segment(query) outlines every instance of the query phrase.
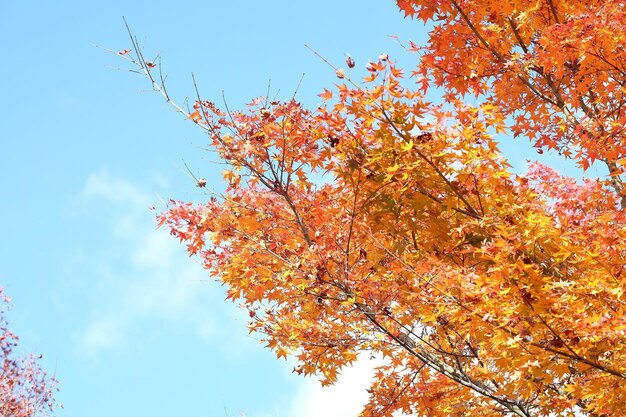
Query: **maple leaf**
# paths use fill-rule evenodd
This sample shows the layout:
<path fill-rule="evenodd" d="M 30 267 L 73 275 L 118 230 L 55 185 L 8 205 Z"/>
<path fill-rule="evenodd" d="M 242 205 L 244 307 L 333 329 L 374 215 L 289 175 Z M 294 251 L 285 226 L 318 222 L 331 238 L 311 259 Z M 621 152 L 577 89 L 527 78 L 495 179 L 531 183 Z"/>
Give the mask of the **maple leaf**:
<path fill-rule="evenodd" d="M 324 89 L 324 91 L 318 95 L 321 98 L 325 101 L 326 101 L 330 100 L 333 96 L 333 92 L 327 89 Z"/>
<path fill-rule="evenodd" d="M 353 58 L 348 54 L 346 58 L 346 64 L 348 67 L 349 68 L 354 68 L 355 66 L 355 62 Z"/>

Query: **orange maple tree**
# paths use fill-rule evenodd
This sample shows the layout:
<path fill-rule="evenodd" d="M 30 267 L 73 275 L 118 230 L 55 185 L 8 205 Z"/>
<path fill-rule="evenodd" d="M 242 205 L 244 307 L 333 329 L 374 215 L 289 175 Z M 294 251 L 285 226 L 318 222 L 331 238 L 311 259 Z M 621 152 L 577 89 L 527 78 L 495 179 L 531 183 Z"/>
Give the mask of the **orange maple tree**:
<path fill-rule="evenodd" d="M 626 416 L 626 346 L 625 291 L 626 225 L 622 176 L 626 150 L 624 100 L 626 89 L 625 21 L 623 1 L 501 0 L 399 0 L 398 5 L 408 15 L 431 24 L 427 45 L 410 45 L 422 58 L 409 79 L 385 53 L 368 65 L 364 82 L 355 82 L 337 67 L 338 86 L 321 94 L 326 104 L 312 111 L 293 100 L 281 102 L 258 98 L 243 112 L 230 112 L 200 98 L 190 112 L 177 108 L 208 133 L 213 147 L 232 168 L 223 173 L 229 188 L 202 205 L 174 201 L 158 219 L 228 288 L 228 297 L 249 309 L 250 326 L 279 357 L 297 357 L 296 373 L 318 375 L 325 384 L 333 384 L 340 370 L 364 352 L 385 358 L 376 371 L 363 416 L 393 416 L 396 412 L 421 416 Z M 524 175 L 514 175 L 499 150 L 493 134 L 525 136 L 540 150 L 553 148 L 585 169 L 595 162 L 607 165 L 609 176 L 582 182 L 562 176 L 547 166 L 534 163 Z M 129 57 L 168 100 L 166 91 L 141 53 Z M 423 96 L 433 83 L 445 92 L 441 104 L 428 103 Z M 462 98 L 473 93 L 480 103 L 469 107 Z"/>

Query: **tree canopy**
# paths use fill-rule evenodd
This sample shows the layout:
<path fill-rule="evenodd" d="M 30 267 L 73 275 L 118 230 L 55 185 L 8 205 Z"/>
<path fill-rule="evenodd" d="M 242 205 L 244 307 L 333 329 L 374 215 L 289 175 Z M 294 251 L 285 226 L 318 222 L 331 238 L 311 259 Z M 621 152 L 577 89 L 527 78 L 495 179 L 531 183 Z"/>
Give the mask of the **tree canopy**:
<path fill-rule="evenodd" d="M 0 416 L 11 417 L 28 417 L 49 415 L 57 407 L 53 395 L 56 383 L 53 378 L 49 378 L 39 365 L 38 358 L 31 356 L 24 358 L 17 357 L 14 351 L 18 344 L 18 337 L 9 330 L 5 315 L 5 305 L 10 301 L 0 286 L 0 358 L 2 362 L 0 366 Z"/>
<path fill-rule="evenodd" d="M 342 68 L 334 67 L 339 84 L 321 93 L 325 105 L 309 110 L 294 100 L 272 101 L 266 97 L 254 99 L 246 110 L 234 112 L 198 98 L 192 111 L 177 108 L 209 135 L 211 145 L 231 167 L 223 173 L 228 189 L 201 204 L 176 201 L 157 219 L 228 288 L 228 297 L 249 309 L 251 331 L 257 332 L 278 357 L 295 356 L 297 373 L 318 375 L 324 384 L 333 384 L 340 370 L 364 353 L 385 358 L 377 369 L 364 416 L 390 416 L 396 412 L 425 416 L 574 416 L 626 415 L 626 324 L 624 308 L 626 240 L 623 182 L 626 73 L 624 4 L 620 1 L 430 0 L 397 0 L 406 16 L 428 22 L 431 28 L 426 45 L 409 45 L 421 58 L 407 76 L 386 53 L 367 65 L 364 81 L 352 80 Z M 493 135 L 527 137 L 539 151 L 553 149 L 586 169 L 593 163 L 605 164 L 608 177 L 578 181 L 560 175 L 555 169 L 535 163 L 523 174 L 513 174 Z M 168 93 L 141 52 L 122 51 L 169 101 Z M 424 96 L 434 85 L 444 92 L 440 103 L 429 103 Z M 472 107 L 463 101 L 470 94 L 478 98 Z"/>

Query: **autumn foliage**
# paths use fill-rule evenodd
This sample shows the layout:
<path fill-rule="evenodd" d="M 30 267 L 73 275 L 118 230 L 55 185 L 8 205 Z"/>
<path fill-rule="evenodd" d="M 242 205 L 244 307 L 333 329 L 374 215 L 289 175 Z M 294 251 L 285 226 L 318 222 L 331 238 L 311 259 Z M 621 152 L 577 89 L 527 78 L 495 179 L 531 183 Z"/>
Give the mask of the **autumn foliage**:
<path fill-rule="evenodd" d="M 279 357 L 290 355 L 298 359 L 297 374 L 317 374 L 326 385 L 334 382 L 342 367 L 354 362 L 361 352 L 385 358 L 371 387 L 364 416 L 390 416 L 396 412 L 421 416 L 621 416 L 626 415 L 626 327 L 625 298 L 626 224 L 621 176 L 626 152 L 624 102 L 626 87 L 626 23 L 622 1 L 398 0 L 399 7 L 408 16 L 431 24 L 428 44 L 410 46 L 421 58 L 408 77 L 385 53 L 366 66 L 364 82 L 353 81 L 342 68 L 335 68 L 339 84 L 321 94 L 325 105 L 310 111 L 295 101 L 273 102 L 261 97 L 240 113 L 222 110 L 210 101 L 198 100 L 188 116 L 209 134 L 212 147 L 233 167 L 224 172 L 228 190 L 202 204 L 175 202 L 159 218 L 159 225 L 166 227 L 228 288 L 228 297 L 249 309 L 251 327 Z M 515 175 L 498 149 L 494 134 L 526 137 L 538 150 L 553 149 L 587 169 L 593 162 L 606 165 L 609 176 L 579 182 L 535 162 L 524 175 Z M 440 104 L 432 104 L 423 97 L 433 84 L 445 92 Z M 166 96 L 141 55 L 131 58 Z M 469 94 L 480 104 L 471 107 L 462 101 Z"/>
<path fill-rule="evenodd" d="M 626 18 L 623 1 L 584 0 L 580 1 L 543 0 L 539 1 L 456 0 L 417 1 L 399 0 L 398 4 L 405 14 L 426 21 L 435 19 L 435 26 L 425 47 L 415 46 L 423 55 L 416 73 L 446 87 L 449 96 L 456 97 L 465 93 L 485 94 L 503 113 L 512 116 L 511 133 L 531 139 L 538 148 L 551 148 L 577 160 L 584 170 L 597 160 L 608 164 L 616 190 L 622 194 L 623 188 L 621 177 L 625 145 L 623 140 L 626 121 L 623 109 L 626 62 Z"/>
<path fill-rule="evenodd" d="M 55 380 L 48 377 L 41 369 L 35 357 L 19 358 L 14 351 L 18 345 L 18 338 L 8 328 L 4 315 L 4 307 L 9 300 L 0 287 L 0 358 L 2 362 L 0 369 L 0 417 L 32 417 L 49 415 L 56 407 L 53 395 Z"/>

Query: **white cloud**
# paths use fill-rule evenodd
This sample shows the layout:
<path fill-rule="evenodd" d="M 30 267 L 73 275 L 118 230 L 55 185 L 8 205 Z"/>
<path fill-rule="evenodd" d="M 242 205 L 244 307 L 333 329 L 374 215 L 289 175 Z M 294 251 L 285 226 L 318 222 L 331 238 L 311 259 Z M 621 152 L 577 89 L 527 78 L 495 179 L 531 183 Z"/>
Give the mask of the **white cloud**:
<path fill-rule="evenodd" d="M 323 387 L 315 378 L 310 378 L 301 384 L 289 407 L 288 417 L 357 417 L 362 410 L 368 399 L 367 389 L 372 381 L 375 367 L 381 365 L 382 361 L 378 359 L 373 359 L 362 355 L 352 366 L 344 368 L 337 382 L 333 386 Z"/>
<path fill-rule="evenodd" d="M 180 249 L 178 248 L 172 248 L 172 238 L 165 233 L 149 233 L 143 240 L 143 245 L 137 248 L 137 250 L 133 252 L 131 258 L 134 265 L 139 268 L 146 267 L 150 267 L 167 268 L 171 267 L 172 249 Z"/>
<path fill-rule="evenodd" d="M 124 338 L 123 333 L 125 329 L 120 328 L 120 323 L 117 323 L 113 320 L 104 318 L 92 321 L 84 331 L 81 343 L 83 351 L 88 354 L 91 355 L 95 354 L 98 350 L 118 348 L 124 344 Z"/>
<path fill-rule="evenodd" d="M 91 175 L 87 179 L 86 184 L 81 193 L 81 196 L 87 199 L 103 199 L 107 201 L 116 203 L 129 204 L 134 208 L 148 204 L 150 200 L 148 196 L 131 183 L 127 181 L 114 177 L 106 171 L 102 171 Z"/>
<path fill-rule="evenodd" d="M 112 235 L 103 237 L 110 240 L 107 244 L 106 254 L 94 253 L 87 256 L 86 262 L 94 264 L 92 270 L 101 271 L 95 278 L 99 280 L 102 294 L 96 297 L 90 321 L 78 334 L 77 350 L 85 354 L 95 355 L 102 351 L 124 347 L 134 328 L 144 320 L 174 321 L 193 326 L 199 339 L 209 342 L 215 330 L 215 322 L 210 318 L 212 310 L 208 301 L 217 294 L 216 286 L 206 282 L 207 275 L 200 265 L 190 260 L 184 252 L 184 248 L 164 230 L 156 230 L 149 207 L 153 200 L 147 192 L 130 182 L 117 178 L 104 171 L 89 177 L 78 201 L 90 213 L 92 207 L 104 208 L 108 210 L 98 210 L 95 215 L 106 213 L 108 217 L 98 221 L 110 222 Z M 120 247 L 112 253 L 111 247 Z"/>
<path fill-rule="evenodd" d="M 208 343 L 212 343 L 215 339 L 217 335 L 216 330 L 216 323 L 211 319 L 209 318 L 204 320 L 198 325 L 197 330 L 197 335 L 203 342 Z"/>

